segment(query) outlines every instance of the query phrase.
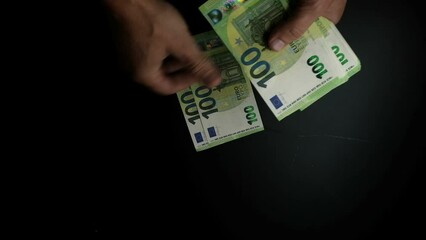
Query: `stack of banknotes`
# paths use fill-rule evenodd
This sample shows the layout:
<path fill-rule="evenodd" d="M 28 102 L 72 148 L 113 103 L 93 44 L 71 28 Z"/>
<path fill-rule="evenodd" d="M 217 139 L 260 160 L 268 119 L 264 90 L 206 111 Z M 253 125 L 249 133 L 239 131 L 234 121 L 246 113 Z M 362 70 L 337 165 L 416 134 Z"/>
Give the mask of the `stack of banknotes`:
<path fill-rule="evenodd" d="M 268 49 L 265 40 L 265 33 L 275 24 L 285 18 L 288 7 L 288 0 L 209 0 L 199 8 L 214 30 L 194 36 L 199 46 L 216 64 L 220 68 L 222 75 L 222 83 L 214 89 L 210 89 L 200 84 L 195 84 L 177 94 L 196 151 L 204 150 L 263 130 L 264 127 L 252 88 L 256 90 L 279 121 L 298 110 L 304 109 L 338 86 L 344 83 L 361 69 L 360 61 L 334 24 L 325 18 L 321 17 L 314 22 L 302 37 L 291 43 L 279 52 L 274 52 Z"/>

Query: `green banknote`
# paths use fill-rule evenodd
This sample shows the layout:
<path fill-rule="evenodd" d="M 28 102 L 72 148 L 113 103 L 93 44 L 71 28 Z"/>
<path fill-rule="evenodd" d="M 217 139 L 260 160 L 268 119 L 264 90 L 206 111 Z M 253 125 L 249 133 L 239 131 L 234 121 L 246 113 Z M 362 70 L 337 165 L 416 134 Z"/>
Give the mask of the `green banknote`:
<path fill-rule="evenodd" d="M 332 89 L 346 81 L 348 77 L 356 73 L 360 66 L 359 61 L 354 54 L 349 54 L 350 48 L 332 24 L 323 18 L 319 18 L 305 33 L 302 37 L 290 44 L 278 53 L 271 51 L 266 47 L 265 34 L 274 24 L 286 17 L 288 6 L 288 0 L 210 0 L 200 6 L 200 10 L 227 47 L 238 61 L 244 73 L 250 80 L 278 120 L 282 120 L 294 112 L 305 108 L 320 98 Z M 351 63 L 359 62 L 347 72 L 348 67 L 342 65 L 340 53 L 340 49 L 348 52 L 348 58 L 351 57 Z M 331 39 L 336 42 L 337 48 L 330 44 Z"/>
<path fill-rule="evenodd" d="M 189 132 L 190 132 L 192 141 L 196 150 L 202 150 L 210 147 L 209 146 L 200 117 L 193 93 L 190 87 L 186 89 L 181 91 L 177 93 L 177 95 Z"/>
<path fill-rule="evenodd" d="M 345 75 L 344 81 L 348 80 L 353 75 L 360 71 L 361 67 L 361 63 L 357 56 L 334 24 L 330 21 L 325 18 L 321 17 L 313 23 L 319 28 L 326 42 L 328 50 L 332 50 L 334 56 L 342 67 L 344 71 Z"/>
<path fill-rule="evenodd" d="M 197 151 L 205 150 L 214 146 L 258 132 L 264 129 L 262 121 L 250 81 L 246 77 L 239 64 L 214 31 L 211 31 L 194 36 L 199 46 L 215 63 L 219 67 L 222 77 L 222 83 L 218 86 L 212 89 L 198 83 L 194 84 L 189 88 L 177 93 L 177 95 L 195 147 Z"/>
<path fill-rule="evenodd" d="M 320 16 L 314 23 L 313 27 L 317 27 L 321 33 L 325 42 L 325 45 L 328 51 L 331 52 L 332 57 L 336 62 L 335 64 L 341 67 L 341 74 L 337 80 L 328 82 L 325 86 L 318 90 L 316 94 L 307 97 L 306 104 L 300 108 L 302 110 L 336 87 L 346 82 L 350 77 L 359 72 L 361 68 L 361 64 L 358 58 L 352 49 L 341 34 L 334 24 L 327 19 Z"/>

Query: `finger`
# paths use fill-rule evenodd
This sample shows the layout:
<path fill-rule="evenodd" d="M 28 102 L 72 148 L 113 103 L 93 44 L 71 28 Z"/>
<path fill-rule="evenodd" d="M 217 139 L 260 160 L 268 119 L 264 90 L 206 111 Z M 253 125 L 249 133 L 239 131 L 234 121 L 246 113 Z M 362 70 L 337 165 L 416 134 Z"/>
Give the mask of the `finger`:
<path fill-rule="evenodd" d="M 207 57 L 202 57 L 202 59 L 198 59 L 196 63 L 192 63 L 186 64 L 183 68 L 181 64 L 175 63 L 170 66 L 164 68 L 164 71 L 160 71 L 158 76 L 151 76 L 151 79 L 155 79 L 155 81 L 150 81 L 148 85 L 152 90 L 160 94 L 164 95 L 168 95 L 173 94 L 189 87 L 196 82 L 200 82 L 210 88 L 216 87 L 221 81 L 221 77 L 219 72 L 216 68 L 210 61 Z"/>
<path fill-rule="evenodd" d="M 199 78 L 190 71 L 186 70 L 182 70 L 169 74 L 164 73 L 163 75 L 156 77 L 157 81 L 153 81 L 149 87 L 154 91 L 162 95 L 170 95 L 176 93 L 189 87 L 193 85 L 194 83 L 199 81 Z M 209 88 L 213 88 L 211 87 L 209 86 Z"/>
<path fill-rule="evenodd" d="M 159 71 L 148 77 L 154 81 L 145 81 L 146 85 L 154 91 L 163 95 L 167 95 L 172 94 L 189 87 L 196 82 L 200 82 L 207 86 L 207 87 L 212 88 L 220 84 L 221 80 L 220 74 L 214 65 L 210 61 L 207 57 L 203 56 L 202 59 L 198 59 L 196 64 L 188 61 L 184 64 L 181 62 L 173 61 L 169 62 Z M 207 65 L 210 69 L 206 70 Z M 206 71 L 213 71 L 209 72 Z"/>
<path fill-rule="evenodd" d="M 275 51 L 279 51 L 287 45 L 301 37 L 307 30 L 316 19 L 318 17 L 313 11 L 306 9 L 297 9 L 296 12 L 289 19 L 282 22 L 273 29 L 268 42 L 269 48 Z"/>
<path fill-rule="evenodd" d="M 187 73 L 191 75 L 196 79 L 201 82 L 205 85 L 210 88 L 214 87 L 220 84 L 222 79 L 221 80 L 221 75 L 219 70 L 211 60 L 206 56 L 202 54 L 201 54 L 197 56 L 196 55 L 192 55 L 193 58 L 191 59 L 187 68 Z"/>
<path fill-rule="evenodd" d="M 181 71 L 185 68 L 187 64 L 180 61 L 174 57 L 173 56 L 169 56 L 163 61 L 163 65 L 162 67 L 163 71 L 167 74 L 171 74 L 176 72 Z"/>
<path fill-rule="evenodd" d="M 220 72 L 216 65 L 201 51 L 191 35 L 187 34 L 180 39 L 181 41 L 175 43 L 172 47 L 171 51 L 175 58 L 185 64 L 184 71 L 186 75 L 193 75 L 187 79 L 193 83 L 194 79 L 204 84 L 209 87 L 214 87 L 220 84 L 221 80 Z"/>
<path fill-rule="evenodd" d="M 324 17 L 336 24 L 339 22 L 343 15 L 347 2 L 347 0 L 338 0 L 332 2 L 328 8 L 327 6 L 327 11 L 325 12 Z"/>

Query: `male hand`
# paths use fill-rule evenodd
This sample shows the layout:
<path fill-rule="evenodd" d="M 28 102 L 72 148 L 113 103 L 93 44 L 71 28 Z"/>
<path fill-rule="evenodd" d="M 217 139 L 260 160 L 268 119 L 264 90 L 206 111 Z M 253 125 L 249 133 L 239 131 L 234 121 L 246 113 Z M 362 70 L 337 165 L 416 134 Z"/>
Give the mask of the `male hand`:
<path fill-rule="evenodd" d="M 279 51 L 288 44 L 302 36 L 316 19 L 321 16 L 327 18 L 335 24 L 337 24 L 342 17 L 346 4 L 347 0 L 290 0 L 290 14 L 289 18 L 279 24 L 274 28 L 269 37 L 269 47 L 275 51 Z"/>
<path fill-rule="evenodd" d="M 126 55 L 129 59 L 131 68 L 136 81 L 144 85 L 157 93 L 164 95 L 172 94 L 186 88 L 198 80 L 209 87 L 217 86 L 221 80 L 220 73 L 213 63 L 204 55 L 198 47 L 189 31 L 187 26 L 183 18 L 175 8 L 163 0 L 105 0 L 109 9 L 111 9 L 121 26 L 123 31 L 123 43 L 125 46 Z"/>

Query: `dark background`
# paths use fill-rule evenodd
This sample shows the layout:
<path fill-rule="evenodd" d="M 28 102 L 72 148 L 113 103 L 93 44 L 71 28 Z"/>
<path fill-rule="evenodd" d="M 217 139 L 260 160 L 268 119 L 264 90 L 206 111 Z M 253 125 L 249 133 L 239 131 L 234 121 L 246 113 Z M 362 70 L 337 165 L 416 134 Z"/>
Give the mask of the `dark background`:
<path fill-rule="evenodd" d="M 425 217 L 424 170 L 424 67 L 425 40 L 422 21 L 423 11 L 417 4 L 407 4 L 400 1 L 378 1 L 358 0 L 348 2 L 344 16 L 337 26 L 362 63 L 362 69 L 345 84 L 335 89 L 305 110 L 295 113 L 281 121 L 277 121 L 261 98 L 256 94 L 265 129 L 261 132 L 197 153 L 194 148 L 176 96 L 157 96 L 134 82 L 119 69 L 108 15 L 99 5 L 82 15 L 75 15 L 76 29 L 71 29 L 75 48 L 62 45 L 69 57 L 77 59 L 67 73 L 71 81 L 56 93 L 60 96 L 66 96 L 60 116 L 54 120 L 59 126 L 53 138 L 55 155 L 60 163 L 54 171 L 64 182 L 53 188 L 52 192 L 62 192 L 50 202 L 57 204 L 54 227 L 46 224 L 45 229 L 53 228 L 66 234 L 71 233 L 108 236 L 112 234 L 163 237 L 183 237 L 187 239 L 271 239 L 320 237 L 346 239 L 371 239 L 379 237 L 403 237 L 424 236 Z M 171 1 L 182 13 L 194 34 L 212 29 L 197 10 L 202 1 Z"/>

